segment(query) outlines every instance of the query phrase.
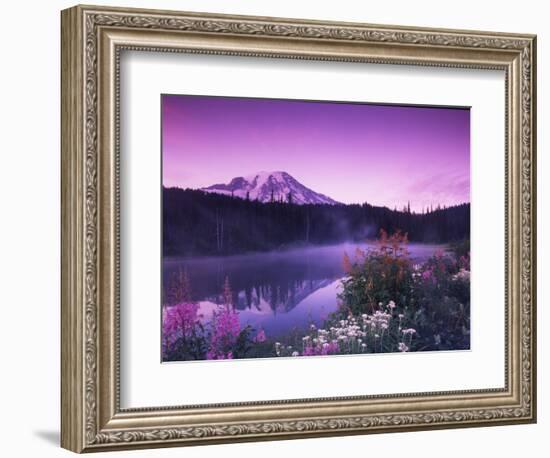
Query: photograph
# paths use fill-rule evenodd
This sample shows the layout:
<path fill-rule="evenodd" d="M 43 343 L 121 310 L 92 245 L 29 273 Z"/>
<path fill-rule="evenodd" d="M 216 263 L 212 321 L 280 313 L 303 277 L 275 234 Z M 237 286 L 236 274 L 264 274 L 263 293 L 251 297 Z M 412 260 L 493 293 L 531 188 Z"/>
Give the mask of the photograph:
<path fill-rule="evenodd" d="M 162 361 L 215 360 L 339 355 L 470 349 L 470 110 L 466 107 L 415 106 L 341 102 L 163 94 L 161 98 L 162 128 Z"/>

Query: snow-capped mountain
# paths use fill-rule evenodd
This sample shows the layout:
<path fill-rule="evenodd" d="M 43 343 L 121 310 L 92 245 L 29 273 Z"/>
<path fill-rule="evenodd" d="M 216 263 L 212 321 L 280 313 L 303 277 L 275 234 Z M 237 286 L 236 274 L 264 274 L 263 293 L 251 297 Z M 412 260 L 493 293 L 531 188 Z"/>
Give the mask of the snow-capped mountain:
<path fill-rule="evenodd" d="M 291 202 L 297 204 L 328 204 L 332 205 L 340 203 L 327 196 L 313 191 L 300 183 L 296 179 L 286 172 L 282 171 L 268 172 L 263 171 L 252 175 L 244 177 L 235 177 L 227 184 L 215 184 L 202 189 L 203 191 L 228 195 L 245 199 L 256 200 L 263 202 Z"/>

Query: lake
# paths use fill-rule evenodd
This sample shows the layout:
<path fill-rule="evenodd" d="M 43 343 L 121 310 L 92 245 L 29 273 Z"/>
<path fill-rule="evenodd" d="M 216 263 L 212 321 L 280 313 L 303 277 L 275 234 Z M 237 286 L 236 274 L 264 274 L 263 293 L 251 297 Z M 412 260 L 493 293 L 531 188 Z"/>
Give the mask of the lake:
<path fill-rule="evenodd" d="M 200 312 L 206 321 L 216 307 L 222 300 L 221 294 L 225 278 L 228 277 L 233 293 L 233 303 L 239 314 L 241 326 L 250 325 L 257 330 L 263 328 L 267 335 L 272 338 L 284 335 L 295 328 L 302 329 L 312 324 L 321 325 L 328 315 L 337 309 L 337 296 L 344 273 L 342 259 L 346 251 L 352 258 L 356 248 L 366 249 L 370 245 L 345 243 L 336 245 L 309 247 L 282 251 L 221 257 L 168 258 L 163 261 L 163 279 L 165 286 L 174 272 L 186 269 L 190 282 L 192 299 L 200 304 Z M 422 262 L 444 246 L 409 243 L 407 247 L 414 262 Z"/>

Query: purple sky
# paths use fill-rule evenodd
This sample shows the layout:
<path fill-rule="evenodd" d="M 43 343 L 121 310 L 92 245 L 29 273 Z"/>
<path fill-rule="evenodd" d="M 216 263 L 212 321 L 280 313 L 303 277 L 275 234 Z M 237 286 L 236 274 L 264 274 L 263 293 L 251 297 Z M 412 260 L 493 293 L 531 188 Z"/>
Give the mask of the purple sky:
<path fill-rule="evenodd" d="M 470 201 L 470 113 L 468 109 L 458 109 L 260 99 L 169 95 L 162 95 L 162 129 L 163 185 L 196 188 L 228 182 L 234 177 L 250 175 L 259 171 L 286 171 L 307 187 L 345 203 L 367 203 L 402 208 L 410 200 L 412 210 L 421 211 L 424 206 L 450 205 Z"/>

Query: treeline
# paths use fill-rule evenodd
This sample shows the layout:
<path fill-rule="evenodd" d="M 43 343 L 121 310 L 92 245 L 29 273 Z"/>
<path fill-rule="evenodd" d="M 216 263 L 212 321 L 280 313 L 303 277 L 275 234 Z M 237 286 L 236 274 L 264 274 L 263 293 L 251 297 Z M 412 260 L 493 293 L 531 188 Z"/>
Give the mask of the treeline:
<path fill-rule="evenodd" d="M 376 238 L 381 228 L 391 233 L 399 229 L 408 233 L 409 241 L 431 243 L 445 243 L 469 238 L 470 222 L 470 203 L 434 210 L 424 214 L 417 214 L 409 210 L 399 211 L 367 204 L 339 205 L 300 205 L 280 202 L 264 203 L 196 190 L 173 188 L 163 188 L 163 251 L 165 256 L 227 255 L 258 251 L 267 251 L 297 246 L 330 244 L 347 241 L 363 241 Z"/>

